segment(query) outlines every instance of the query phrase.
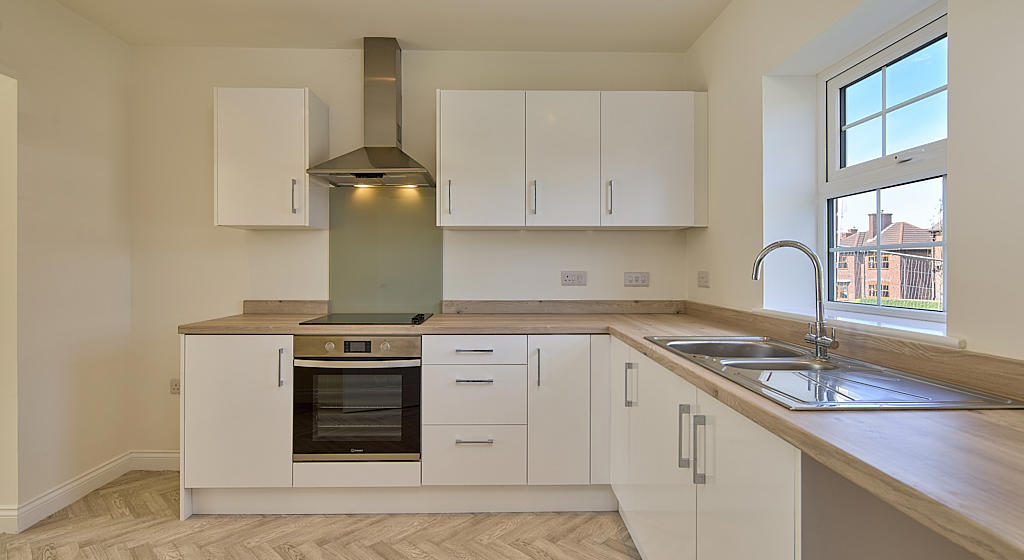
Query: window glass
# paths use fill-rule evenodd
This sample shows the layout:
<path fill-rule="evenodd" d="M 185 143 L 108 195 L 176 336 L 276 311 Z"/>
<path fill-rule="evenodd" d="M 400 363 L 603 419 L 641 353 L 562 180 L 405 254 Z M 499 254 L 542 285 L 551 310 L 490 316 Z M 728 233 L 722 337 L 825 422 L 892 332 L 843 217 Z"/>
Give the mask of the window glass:
<path fill-rule="evenodd" d="M 882 71 L 880 70 L 844 88 L 843 98 L 845 103 L 845 118 L 844 123 L 852 123 L 882 110 Z"/>
<path fill-rule="evenodd" d="M 864 193 L 842 197 L 834 200 L 833 206 L 835 230 L 833 238 L 835 246 L 863 247 L 872 227 L 871 222 L 877 206 L 877 196 L 875 190 Z"/>
<path fill-rule="evenodd" d="M 947 37 L 942 38 L 904 56 L 839 89 L 840 112 L 838 134 L 838 168 L 846 168 L 947 138 Z"/>
<path fill-rule="evenodd" d="M 945 85 L 948 81 L 948 39 L 945 37 L 933 43 L 886 67 L 886 77 L 885 92 L 886 106 L 891 107 L 907 100 Z"/>
<path fill-rule="evenodd" d="M 891 235 L 883 235 L 882 244 L 890 245 L 895 244 L 925 242 L 941 240 L 943 224 L 943 178 L 939 177 L 898 186 L 881 189 L 879 198 L 883 212 L 883 224 L 888 223 L 904 224 L 898 232 L 894 231 Z"/>
<path fill-rule="evenodd" d="M 844 134 L 844 140 L 845 166 L 854 165 L 875 159 L 883 155 L 882 138 L 882 116 L 860 124 L 846 130 Z"/>
<path fill-rule="evenodd" d="M 889 113 L 886 117 L 886 153 L 891 154 L 946 138 L 947 134 L 947 92 L 943 91 Z"/>
<path fill-rule="evenodd" d="M 944 176 L 832 199 L 828 203 L 833 216 L 831 256 L 834 301 L 889 307 L 937 311 L 944 311 L 944 265 L 943 198 Z"/>

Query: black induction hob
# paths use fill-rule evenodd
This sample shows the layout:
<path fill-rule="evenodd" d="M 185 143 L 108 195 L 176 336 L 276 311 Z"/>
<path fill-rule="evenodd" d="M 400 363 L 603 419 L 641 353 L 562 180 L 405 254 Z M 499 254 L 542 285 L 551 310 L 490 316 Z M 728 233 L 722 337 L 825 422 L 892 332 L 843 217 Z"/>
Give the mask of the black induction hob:
<path fill-rule="evenodd" d="M 302 322 L 301 325 L 420 325 L 433 314 L 429 313 L 421 313 L 417 314 L 405 313 L 333 313 Z"/>

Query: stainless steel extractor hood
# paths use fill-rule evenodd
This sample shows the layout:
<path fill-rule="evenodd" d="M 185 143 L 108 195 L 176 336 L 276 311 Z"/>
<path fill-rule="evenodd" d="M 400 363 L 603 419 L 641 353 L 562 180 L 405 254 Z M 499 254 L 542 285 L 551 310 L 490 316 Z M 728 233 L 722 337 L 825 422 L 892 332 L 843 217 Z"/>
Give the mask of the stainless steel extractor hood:
<path fill-rule="evenodd" d="M 395 38 L 367 37 L 363 39 L 364 55 L 364 142 L 365 146 L 307 169 L 309 174 L 323 178 L 334 186 L 407 186 L 434 187 L 435 183 L 426 168 L 402 151 L 402 91 L 401 48 Z"/>

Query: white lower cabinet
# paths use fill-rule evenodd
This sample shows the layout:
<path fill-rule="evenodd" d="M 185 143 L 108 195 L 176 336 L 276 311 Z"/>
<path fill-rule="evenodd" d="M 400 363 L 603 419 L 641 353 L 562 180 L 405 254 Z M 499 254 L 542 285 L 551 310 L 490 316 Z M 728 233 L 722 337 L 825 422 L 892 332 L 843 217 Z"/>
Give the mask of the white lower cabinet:
<path fill-rule="evenodd" d="M 766 559 L 799 559 L 798 535 L 799 517 L 799 451 L 614 337 L 611 342 L 610 433 L 612 487 L 620 504 L 620 511 L 644 560 L 679 559 L 719 560 Z"/>
<path fill-rule="evenodd" d="M 521 485 L 527 483 L 527 426 L 491 425 L 424 425 L 422 432 L 422 479 L 424 485 Z"/>
<path fill-rule="evenodd" d="M 800 497 L 800 451 L 709 395 L 698 390 L 695 419 L 704 419 L 707 425 L 697 431 L 697 467 L 700 473 L 706 473 L 706 483 L 697 486 L 697 558 L 702 559 L 733 559 L 786 560 L 799 559 Z M 736 538 L 741 527 L 742 538 Z"/>
<path fill-rule="evenodd" d="M 182 390 L 183 408 L 183 484 L 187 488 L 290 487 L 292 483 L 292 335 L 187 335 L 184 342 Z"/>
<path fill-rule="evenodd" d="M 590 485 L 590 335 L 529 335 L 528 340 L 529 355 L 528 378 L 528 483 L 534 485 Z"/>
<path fill-rule="evenodd" d="M 424 485 L 589 485 L 591 481 L 591 335 L 423 335 L 423 409 L 422 481 Z"/>

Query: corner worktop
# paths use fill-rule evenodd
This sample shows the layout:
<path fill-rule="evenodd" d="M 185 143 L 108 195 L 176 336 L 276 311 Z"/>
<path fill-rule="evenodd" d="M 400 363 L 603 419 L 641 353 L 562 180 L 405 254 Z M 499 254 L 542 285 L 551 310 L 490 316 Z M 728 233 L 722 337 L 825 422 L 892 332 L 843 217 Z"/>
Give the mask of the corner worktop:
<path fill-rule="evenodd" d="M 302 325 L 298 324 L 317 315 L 275 314 L 247 314 L 182 325 L 179 334 L 410 335 L 433 334 L 611 334 L 622 341 L 889 504 L 984 559 L 1024 559 L 1024 410 L 864 411 L 791 411 L 643 339 L 647 336 L 773 335 L 769 332 L 750 332 L 732 324 L 681 314 L 438 314 L 421 325 Z"/>

